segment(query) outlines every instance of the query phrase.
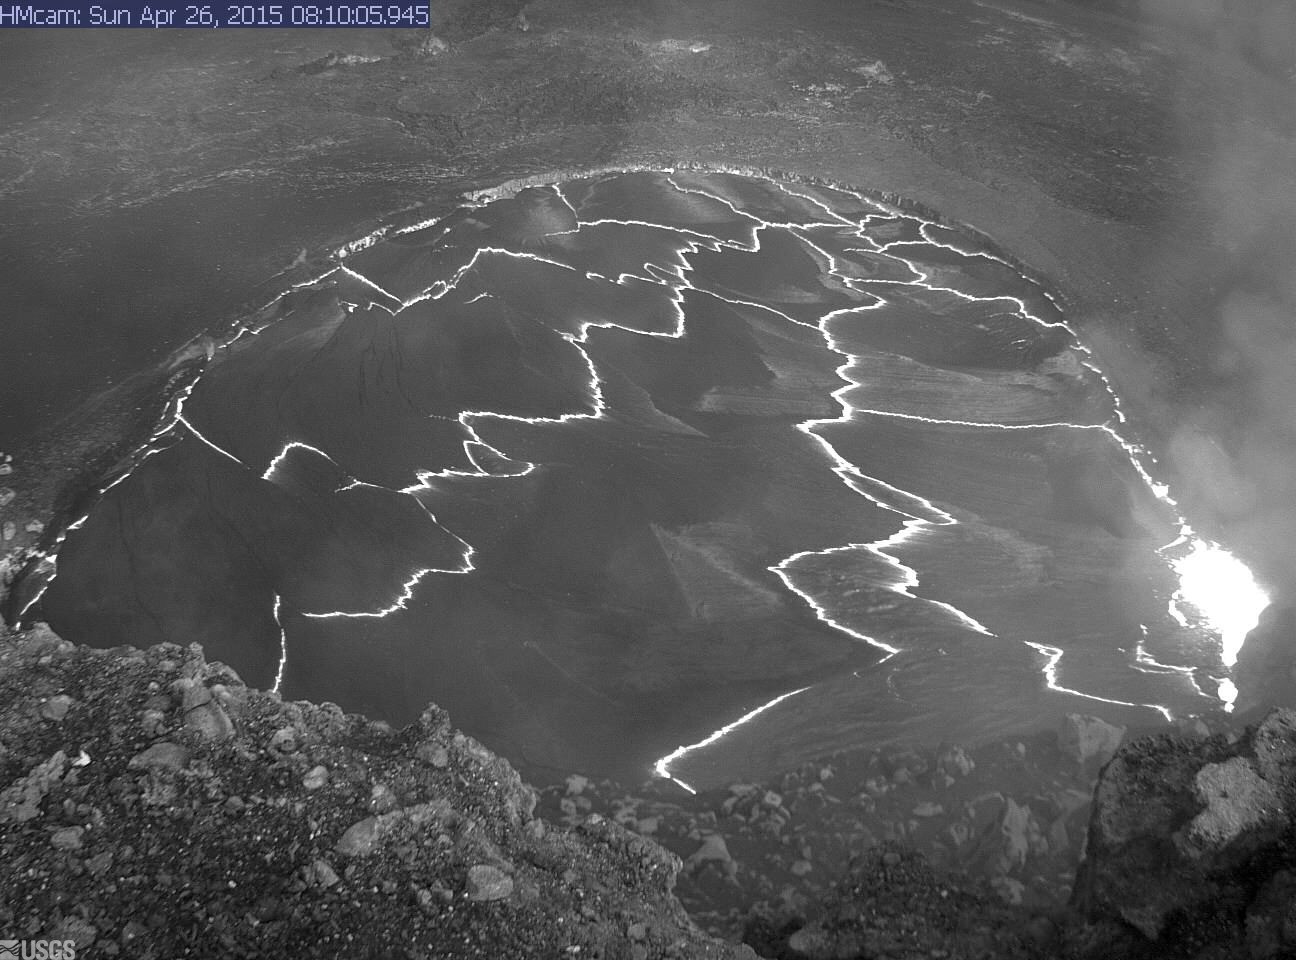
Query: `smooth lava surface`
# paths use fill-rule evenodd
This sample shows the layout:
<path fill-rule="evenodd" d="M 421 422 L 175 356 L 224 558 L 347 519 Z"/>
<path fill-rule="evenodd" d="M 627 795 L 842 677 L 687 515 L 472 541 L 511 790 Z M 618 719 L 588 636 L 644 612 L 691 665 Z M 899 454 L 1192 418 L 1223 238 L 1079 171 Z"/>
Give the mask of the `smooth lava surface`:
<path fill-rule="evenodd" d="M 539 777 L 571 770 L 641 779 L 655 769 L 696 787 L 766 774 L 850 745 L 985 738 L 1039 725 L 1073 710 L 1138 722 L 1218 705 L 1219 643 L 1174 608 L 1176 581 L 1168 551 L 1182 522 L 1122 435 L 1119 402 L 1047 292 L 974 236 L 861 192 L 725 173 L 625 171 L 483 195 L 435 221 L 391 227 L 342 249 L 329 273 L 294 289 L 220 348 L 193 389 L 174 403 L 154 439 L 67 534 L 30 608 L 70 639 L 104 645 L 197 641 L 253 684 L 405 723 L 434 700 L 461 726 Z"/>

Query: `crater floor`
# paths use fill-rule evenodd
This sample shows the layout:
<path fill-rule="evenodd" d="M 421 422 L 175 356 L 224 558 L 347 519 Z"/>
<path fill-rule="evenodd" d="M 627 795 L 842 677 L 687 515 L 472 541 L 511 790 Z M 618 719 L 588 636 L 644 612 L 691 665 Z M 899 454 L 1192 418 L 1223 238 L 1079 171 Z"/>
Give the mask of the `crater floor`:
<path fill-rule="evenodd" d="M 642 169 L 489 192 L 437 219 L 404 218 L 343 246 L 332 264 L 241 325 L 172 404 L 162 425 L 84 519 L 76 520 L 26 606 L 71 639 L 106 646 L 189 637 L 255 684 L 405 724 L 436 701 L 469 730 L 524 765 L 632 777 L 655 769 L 691 786 L 768 773 L 853 744 L 998 736 L 1082 708 L 1140 722 L 1213 705 L 1214 644 L 1172 616 L 1173 574 L 1161 548 L 1175 540 L 1180 520 L 1144 474 L 1138 450 L 1122 438 L 1120 403 L 1049 292 L 978 237 L 866 192 L 721 172 Z"/>

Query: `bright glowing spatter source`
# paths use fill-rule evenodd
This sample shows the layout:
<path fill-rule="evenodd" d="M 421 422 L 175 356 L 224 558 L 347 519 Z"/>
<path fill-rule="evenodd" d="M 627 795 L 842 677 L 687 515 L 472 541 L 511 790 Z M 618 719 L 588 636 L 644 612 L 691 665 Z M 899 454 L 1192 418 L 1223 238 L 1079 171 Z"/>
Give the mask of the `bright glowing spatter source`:
<path fill-rule="evenodd" d="M 395 222 L 334 252 L 330 269 L 300 281 L 229 335 L 200 378 L 176 395 L 153 437 L 65 534 L 24 595 L 67 636 L 111 644 L 198 640 L 254 683 L 406 722 L 435 700 L 463 727 L 532 762 L 592 772 L 652 769 L 686 786 L 883 736 L 982 738 L 1073 706 L 1167 716 L 1211 702 L 1199 680 L 1220 670 L 1213 630 L 1231 657 L 1260 599 L 1216 548 L 1180 554 L 1182 517 L 1120 429 L 1125 417 L 1110 384 L 1044 287 L 978 237 L 862 191 L 715 171 L 636 170 L 480 193 L 446 216 Z M 1239 578 L 1224 606 L 1212 604 L 1205 567 Z"/>
<path fill-rule="evenodd" d="M 1261 614 L 1269 602 L 1268 596 L 1255 580 L 1251 571 L 1244 563 L 1217 544 L 1194 538 L 1187 553 L 1171 561 L 1179 579 L 1179 589 L 1174 598 L 1198 613 L 1208 627 L 1219 635 L 1221 646 L 1221 658 L 1225 666 L 1232 666 L 1247 635 L 1257 624 Z"/>

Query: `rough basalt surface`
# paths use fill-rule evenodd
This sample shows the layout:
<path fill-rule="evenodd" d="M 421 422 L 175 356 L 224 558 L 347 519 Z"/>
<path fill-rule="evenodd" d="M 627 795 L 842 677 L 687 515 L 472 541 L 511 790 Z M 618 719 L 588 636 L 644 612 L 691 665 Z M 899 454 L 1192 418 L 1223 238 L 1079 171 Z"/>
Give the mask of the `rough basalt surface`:
<path fill-rule="evenodd" d="M 98 650 L 70 644 L 43 625 L 0 641 L 0 931 L 21 937 L 74 940 L 79 954 L 131 958 L 272 956 L 373 958 L 756 958 L 752 947 L 710 938 L 688 918 L 673 889 L 682 858 L 651 838 L 647 818 L 626 827 L 590 808 L 543 819 L 535 793 L 504 760 L 452 727 L 447 714 L 434 706 L 402 731 L 325 704 L 293 703 L 248 688 L 226 665 L 206 661 L 198 645 Z M 911 843 L 870 845 L 819 904 L 751 905 L 744 935 L 764 956 L 1037 957 L 1053 932 L 1037 915 L 1005 903 L 986 885 L 941 872 Z M 682 865 L 691 890 L 713 873 L 734 885 L 740 868 L 717 833 Z M 946 749 L 944 768 L 973 769 L 966 754 Z M 581 800 L 595 788 L 575 775 L 566 784 Z"/>
<path fill-rule="evenodd" d="M 788 825 L 790 876 L 834 878 L 809 900 L 757 880 L 765 861 L 740 830 L 718 830 L 747 794 L 733 791 L 717 812 L 704 797 L 694 815 L 644 798 L 627 807 L 583 802 L 601 792 L 583 777 L 569 777 L 560 809 L 538 816 L 537 795 L 506 762 L 455 728 L 436 706 L 401 731 L 325 704 L 289 703 L 246 687 L 226 666 L 206 661 L 197 645 L 99 651 L 67 643 L 43 626 L 0 642 L 0 930 L 10 936 L 74 940 L 87 955 L 133 957 L 476 957 L 733 958 L 854 957 L 1279 958 L 1296 950 L 1296 858 L 1291 813 L 1296 807 L 1296 711 L 1275 711 L 1244 734 L 1159 735 L 1126 741 L 1104 769 L 1095 792 L 1087 848 L 1069 909 L 1014 906 L 1003 885 L 949 871 L 939 847 L 923 848 L 921 827 L 854 839 L 841 832 L 845 823 Z M 708 884 L 729 887 L 748 904 L 742 946 L 710 937 L 690 921 L 673 890 L 687 848 L 684 895 L 708 916 Z M 946 793 L 994 763 L 947 748 L 936 762 Z M 804 797 L 786 777 L 782 793 L 793 810 L 849 806 L 828 796 L 822 767 Z M 833 839 L 856 854 L 843 873 L 810 852 L 809 837 L 832 847 Z M 911 826 L 935 818 L 936 803 L 913 795 Z M 1009 830 L 993 828 L 1002 860 L 1014 850 Z M 829 782 L 852 778 L 846 760 Z M 1037 862 L 1027 829 L 1019 846 Z"/>
<path fill-rule="evenodd" d="M 1047 957 L 1055 935 L 1053 923 L 1043 916 L 1030 919 L 985 890 L 978 892 L 953 877 L 936 873 L 922 855 L 904 847 L 889 843 L 873 848 L 853 862 L 847 874 L 813 920 L 789 931 L 775 914 L 756 915 L 746 934 L 764 956 L 802 960 L 844 960 L 848 958 L 926 958 L 1022 960 Z"/>
<path fill-rule="evenodd" d="M 1104 948 L 1125 956 L 1205 958 L 1224 957 L 1278 958 L 1296 955 L 1296 915 L 1292 899 L 1296 844 L 1292 813 L 1296 808 L 1296 710 L 1275 710 L 1240 736 L 1216 735 L 1194 740 L 1161 735 L 1124 743 L 1102 773 L 1095 794 L 1088 836 L 1087 857 L 1078 874 L 1072 902 L 1093 925 L 1089 932 L 1108 945 L 1100 949 L 1093 942 L 1084 956 L 1098 956 Z"/>
<path fill-rule="evenodd" d="M 680 860 L 657 845 L 595 815 L 573 828 L 555 827 L 533 816 L 536 795 L 507 763 L 455 729 L 435 706 L 401 732 L 324 704 L 282 703 L 277 696 L 249 690 L 229 668 L 206 661 L 197 646 L 103 651 L 74 646 L 43 628 L 3 639 L 0 656 L 0 928 L 8 936 L 76 940 L 79 955 L 132 958 L 265 956 L 383 958 L 468 957 L 751 958 L 751 950 L 711 939 L 692 925 L 671 892 Z"/>

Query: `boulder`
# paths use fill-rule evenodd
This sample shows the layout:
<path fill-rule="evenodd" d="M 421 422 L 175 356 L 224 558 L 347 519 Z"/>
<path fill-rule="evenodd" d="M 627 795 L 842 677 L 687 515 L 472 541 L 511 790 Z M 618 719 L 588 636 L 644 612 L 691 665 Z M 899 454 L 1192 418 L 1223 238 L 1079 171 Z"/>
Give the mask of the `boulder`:
<path fill-rule="evenodd" d="M 341 882 L 339 876 L 327 860 L 317 858 L 304 868 L 304 879 L 308 886 L 320 887 L 327 889 Z"/>
<path fill-rule="evenodd" d="M 1194 776 L 1194 790 L 1198 800 L 1205 808 L 1173 837 L 1181 852 L 1190 859 L 1212 858 L 1218 867 L 1227 859 L 1238 860 L 1276 840 L 1285 828 L 1287 811 L 1277 788 L 1261 777 L 1254 763 L 1245 757 L 1234 757 L 1221 763 L 1204 765 Z"/>
<path fill-rule="evenodd" d="M 191 756 L 190 751 L 182 745 L 166 741 L 156 743 L 133 757 L 128 763 L 128 768 L 161 771 L 178 771 L 187 765 Z"/>
<path fill-rule="evenodd" d="M 439 743 L 434 740 L 429 740 L 419 744 L 415 751 L 416 757 L 425 763 L 437 769 L 445 769 L 449 763 L 449 752 L 445 745 Z"/>
<path fill-rule="evenodd" d="M 475 901 L 492 901 L 506 898 L 513 893 L 514 883 L 507 873 L 497 867 L 488 864 L 474 865 L 468 870 L 465 892 L 467 899 Z"/>
<path fill-rule="evenodd" d="M 70 708 L 75 702 L 71 697 L 64 694 L 60 694 L 45 701 L 41 706 L 39 712 L 42 718 L 56 722 L 64 720 Z"/>
<path fill-rule="evenodd" d="M 1224 735 L 1188 739 L 1164 734 L 1124 743 L 1102 772 L 1093 799 L 1085 858 L 1078 872 L 1071 903 L 1094 924 L 1129 924 L 1167 956 L 1241 956 L 1251 942 L 1253 957 L 1287 956 L 1287 929 L 1285 894 L 1294 884 L 1282 878 L 1296 870 L 1296 837 L 1290 812 L 1296 809 L 1296 712 L 1279 709 L 1232 742 Z"/>
<path fill-rule="evenodd" d="M 214 698 L 211 690 L 200 681 L 186 678 L 177 682 L 177 691 L 182 695 L 182 709 L 185 725 L 205 739 L 215 741 L 227 740 L 234 732 L 233 724 L 222 705 Z"/>
<path fill-rule="evenodd" d="M 1006 801 L 1004 812 L 998 827 L 998 853 L 995 863 L 997 873 L 1007 873 L 1016 871 L 1024 867 L 1030 851 L 1031 813 L 1027 806 L 1018 804 L 1009 797 Z"/>
<path fill-rule="evenodd" d="M 717 833 L 706 835 L 698 849 L 684 861 L 684 869 L 688 874 L 696 873 L 709 863 L 716 863 L 727 877 L 736 874 L 737 866 L 730 853 L 723 836 Z"/>
<path fill-rule="evenodd" d="M 32 768 L 27 775 L 0 793 L 0 823 L 8 821 L 23 823 L 36 818 L 40 815 L 40 805 L 53 785 L 60 781 L 69 766 L 65 751 L 59 750 L 48 759 Z"/>
<path fill-rule="evenodd" d="M 316 765 L 309 770 L 303 777 L 303 785 L 305 789 L 312 792 L 321 789 L 328 783 L 329 777 L 329 772 L 327 768 L 322 765 Z"/>
<path fill-rule="evenodd" d="M 1082 765 L 1092 762 L 1098 765 L 1104 764 L 1114 755 L 1126 732 L 1124 727 L 1113 725 L 1099 718 L 1078 714 L 1068 714 L 1063 719 L 1058 734 L 1059 748 L 1065 756 Z"/>
<path fill-rule="evenodd" d="M 374 853 L 392 834 L 405 833 L 418 833 L 431 826 L 438 830 L 458 820 L 457 816 L 445 802 L 436 802 L 416 804 L 395 811 L 367 817 L 351 825 L 336 842 L 334 850 L 341 855 L 351 857 L 365 857 Z"/>
<path fill-rule="evenodd" d="M 972 871 L 990 877 L 1019 872 L 1025 865 L 1030 853 L 1030 839 L 1032 831 L 1032 816 L 1029 807 L 995 792 L 972 801 L 972 829 L 978 838 L 967 858 L 967 865 Z"/>
<path fill-rule="evenodd" d="M 937 769 L 947 775 L 955 777 L 967 777 L 975 768 L 975 763 L 962 747 L 957 745 L 948 745 L 941 748 L 937 755 L 936 764 Z"/>
<path fill-rule="evenodd" d="M 56 830 L 51 836 L 50 841 L 52 846 L 56 849 L 64 851 L 70 851 L 80 849 L 83 845 L 83 836 L 85 832 L 85 828 L 81 826 L 72 826 Z"/>

